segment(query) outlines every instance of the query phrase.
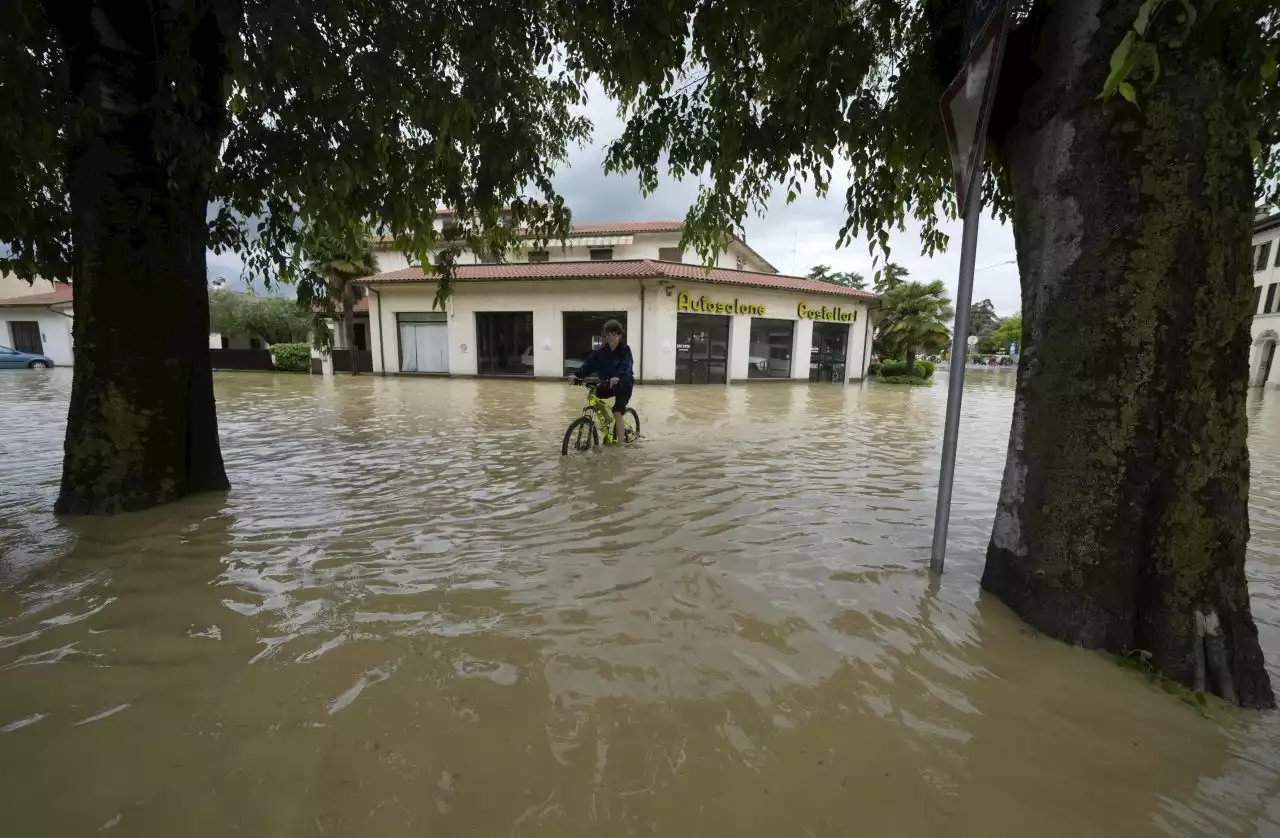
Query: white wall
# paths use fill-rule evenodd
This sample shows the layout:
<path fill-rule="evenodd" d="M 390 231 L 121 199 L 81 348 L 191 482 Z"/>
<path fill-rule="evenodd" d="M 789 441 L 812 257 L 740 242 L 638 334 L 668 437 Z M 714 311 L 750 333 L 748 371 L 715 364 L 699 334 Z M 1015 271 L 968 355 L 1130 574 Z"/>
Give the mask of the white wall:
<path fill-rule="evenodd" d="M 535 377 L 561 377 L 563 369 L 563 313 L 574 311 L 625 311 L 627 315 L 627 340 L 636 359 L 638 377 L 647 382 L 670 381 L 675 378 L 675 353 L 679 293 L 685 291 L 696 298 L 765 306 L 765 318 L 795 321 L 791 379 L 808 380 L 813 321 L 797 317 L 798 303 L 816 307 L 837 305 L 857 315 L 850 323 L 846 375 L 855 380 L 865 374 L 867 313 L 866 303 L 855 299 L 772 291 L 705 283 L 674 283 L 661 280 L 608 279 L 594 280 L 486 282 L 460 282 L 446 306 L 449 332 L 449 372 L 456 375 L 477 375 L 475 314 L 479 312 L 526 311 L 533 313 Z M 431 312 L 436 287 L 432 283 L 381 286 L 370 297 L 372 350 L 375 371 L 399 372 L 398 312 Z M 729 368 L 731 381 L 748 379 L 751 316 L 730 314 Z"/>
<path fill-rule="evenodd" d="M 639 233 L 617 236 L 604 236 L 598 237 L 630 241 L 629 243 L 612 245 L 614 260 L 659 259 L 661 248 L 678 247 L 680 238 L 680 233 L 662 233 L 658 234 Z M 749 252 L 740 242 L 735 241 L 717 258 L 716 267 L 735 269 L 742 263 L 742 269 L 772 273 L 763 261 Z M 548 242 L 546 248 L 550 262 L 573 261 L 589 261 L 591 246 L 573 246 L 575 240 L 570 239 L 566 247 L 555 241 Z M 379 271 L 383 273 L 405 269 L 410 266 L 409 259 L 402 253 L 392 250 L 375 251 Z M 526 263 L 531 246 L 523 245 L 507 257 L 510 263 Z M 458 258 L 458 264 L 477 264 L 482 261 L 469 251 L 463 251 Z M 681 261 L 690 264 L 701 264 L 695 253 L 688 250 Z"/>
<path fill-rule="evenodd" d="M 1255 267 L 1260 248 L 1267 243 L 1271 243 L 1265 266 L 1262 271 L 1253 271 L 1254 285 L 1261 291 L 1251 330 L 1253 342 L 1250 348 L 1249 386 L 1280 386 L 1280 357 L 1274 362 L 1267 382 L 1262 380 L 1268 344 L 1273 335 L 1280 334 L 1280 264 L 1280 227 L 1276 227 L 1254 235 L 1250 268 Z M 1267 311 L 1267 293 L 1274 284 L 1275 288 L 1271 309 Z"/>
<path fill-rule="evenodd" d="M 632 279 L 577 281 L 458 282 L 446 307 L 449 331 L 449 372 L 455 375 L 477 375 L 476 328 L 475 313 L 483 312 L 527 311 L 532 313 L 534 337 L 534 376 L 559 379 L 563 374 L 563 316 L 564 312 L 623 311 L 627 314 L 628 342 L 637 357 L 644 351 L 643 337 L 639 332 L 641 318 L 640 281 Z M 370 296 L 370 308 L 379 315 L 370 319 L 375 371 L 399 372 L 399 350 L 396 312 L 432 312 L 435 284 L 416 284 L 403 287 L 383 287 Z M 381 353 L 379 349 L 379 331 L 381 335 Z"/>
<path fill-rule="evenodd" d="M 13 321 L 34 321 L 39 323 L 43 346 L 43 353 L 52 359 L 56 366 L 71 366 L 73 362 L 72 339 L 72 318 L 44 307 L 32 306 L 33 307 L 0 308 L 0 344 L 12 347 L 12 334 L 8 324 Z M 70 305 L 59 306 L 66 309 L 70 314 Z"/>

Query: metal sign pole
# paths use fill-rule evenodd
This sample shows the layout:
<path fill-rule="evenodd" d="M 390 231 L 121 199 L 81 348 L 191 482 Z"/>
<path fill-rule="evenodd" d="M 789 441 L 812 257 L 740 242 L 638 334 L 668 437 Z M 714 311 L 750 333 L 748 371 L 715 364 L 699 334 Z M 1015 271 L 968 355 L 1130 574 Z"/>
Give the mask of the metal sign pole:
<path fill-rule="evenodd" d="M 952 344 L 948 386 L 948 396 L 930 565 L 931 572 L 937 574 L 943 573 L 956 457 L 970 318 L 970 310 L 981 207 L 981 178 L 966 202 Z M 983 154 L 979 153 L 976 171 L 982 172 Z"/>

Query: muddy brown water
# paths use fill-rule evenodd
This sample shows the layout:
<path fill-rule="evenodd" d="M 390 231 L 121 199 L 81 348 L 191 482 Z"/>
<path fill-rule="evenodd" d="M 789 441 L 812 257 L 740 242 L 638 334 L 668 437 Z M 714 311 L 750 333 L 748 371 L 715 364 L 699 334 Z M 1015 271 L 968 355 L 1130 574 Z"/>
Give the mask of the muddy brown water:
<path fill-rule="evenodd" d="M 946 388 L 765 384 L 717 388 L 640 387 L 635 400 L 644 422 L 641 445 L 562 460 L 558 438 L 580 405 L 581 391 L 552 383 L 219 374 L 216 383 L 231 493 L 111 520 L 57 520 L 52 516 L 70 375 L 0 375 L 0 807 L 3 835 L 270 836 L 891 836 L 1280 835 L 1280 727 L 1275 716 L 1215 709 L 1210 720 L 1105 658 L 1037 637 L 977 587 L 1003 461 L 1013 390 L 1011 375 L 970 374 L 964 412 L 947 575 L 933 586 L 926 571 Z M 1253 503 L 1250 586 L 1273 679 L 1280 669 L 1280 391 L 1250 396 Z"/>

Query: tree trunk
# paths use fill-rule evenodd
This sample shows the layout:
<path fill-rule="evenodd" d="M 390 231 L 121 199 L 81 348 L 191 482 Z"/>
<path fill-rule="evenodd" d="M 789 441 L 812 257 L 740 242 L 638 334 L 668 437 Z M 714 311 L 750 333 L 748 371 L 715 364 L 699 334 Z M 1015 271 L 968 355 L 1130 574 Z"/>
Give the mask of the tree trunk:
<path fill-rule="evenodd" d="M 147 0 L 107 5 L 81 0 L 52 7 L 69 59 L 73 94 L 88 116 L 68 161 L 74 248 L 74 370 L 58 513 L 110 514 L 162 504 L 194 492 L 228 488 L 219 445 L 208 345 L 209 317 L 205 267 L 206 209 L 218 143 L 224 129 L 225 34 L 210 11 L 194 20 L 172 9 L 154 15 Z"/>
<path fill-rule="evenodd" d="M 355 303 L 354 286 L 350 280 L 344 278 L 341 282 L 341 290 L 342 312 L 341 320 L 344 343 L 347 349 L 351 365 L 351 375 L 358 375 L 359 373 L 354 343 L 354 309 Z"/>
<path fill-rule="evenodd" d="M 1164 75 L 1150 91 L 1139 85 L 1140 108 L 1121 100 L 1098 102 L 1111 54 L 1133 22 L 1142 0 L 1045 4 L 1045 13 L 1021 42 L 1037 44 L 1019 58 L 1013 42 L 992 136 L 1014 198 L 1014 229 L 1022 287 L 1024 331 L 1007 463 L 982 584 L 1035 627 L 1066 642 L 1117 653 L 1144 650 L 1161 673 L 1185 685 L 1193 684 L 1197 654 L 1196 613 L 1215 611 L 1221 622 L 1234 701 L 1253 707 L 1275 706 L 1249 604 L 1244 569 L 1249 471 L 1244 404 L 1252 295 L 1249 253 L 1253 208 L 1253 170 L 1245 126 L 1250 115 L 1222 58 L 1231 47 L 1198 30 L 1180 49 L 1158 44 Z M 1152 28 L 1175 25 L 1162 15 Z"/>
<path fill-rule="evenodd" d="M 916 360 L 916 349 L 907 349 L 905 353 L 906 373 L 908 375 L 914 375 L 915 364 Z"/>

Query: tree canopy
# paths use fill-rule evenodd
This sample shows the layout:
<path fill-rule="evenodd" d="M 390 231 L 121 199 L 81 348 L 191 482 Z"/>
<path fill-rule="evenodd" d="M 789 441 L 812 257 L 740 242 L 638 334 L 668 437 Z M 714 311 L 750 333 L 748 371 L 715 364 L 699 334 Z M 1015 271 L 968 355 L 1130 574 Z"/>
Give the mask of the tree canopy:
<path fill-rule="evenodd" d="M 862 290 L 866 288 L 866 281 L 862 274 L 855 272 L 832 271 L 830 265 L 820 264 L 812 267 L 806 275 L 809 279 L 825 282 L 836 285 Z"/>
<path fill-rule="evenodd" d="M 1023 323 L 1021 314 L 1016 314 L 1000 322 L 999 326 L 990 334 L 989 341 L 992 346 L 992 351 L 1009 351 L 1010 345 L 1015 345 L 1015 352 L 1020 352 L 1023 345 Z"/>
<path fill-rule="evenodd" d="M 117 106 L 157 114 L 163 127 L 153 138 L 154 153 L 180 184 L 191 166 L 202 167 L 212 125 L 217 160 L 192 175 L 208 185 L 215 208 L 207 244 L 216 251 L 232 248 L 244 256 L 250 275 L 292 280 L 304 262 L 298 246 L 303 230 L 366 224 L 424 262 L 438 240 L 468 242 L 477 250 L 500 251 L 522 225 L 555 233 L 567 228 L 569 212 L 551 188 L 553 170 L 571 144 L 585 140 L 590 124 L 574 110 L 584 99 L 584 76 L 563 45 L 575 29 L 556 3 L 535 1 L 460 9 L 448 2 L 388 3 L 371 0 L 213 0 L 201 6 L 227 42 L 227 63 L 202 64 L 202 55 L 183 52 L 183 39 L 199 19 L 174 10 L 153 34 L 171 43 L 159 58 L 174 81 L 162 100 L 117 102 Z M 91 131 L 92 109 L 77 105 L 70 46 L 82 39 L 80 8 L 35 0 L 16 0 L 0 38 L 0 73 L 5 79 L 5 105 L 0 134 L 0 235 L 10 246 L 0 257 L 0 268 L 26 277 L 71 278 L 72 248 L 67 159 L 78 138 Z M 206 125 L 194 124 L 210 111 L 199 82 L 203 78 L 224 90 L 225 113 Z M 100 19 L 128 39 L 138 23 L 147 27 L 146 6 L 140 20 L 123 7 Z M 439 207 L 450 207 L 455 222 L 437 233 L 432 222 Z"/>
<path fill-rule="evenodd" d="M 210 322 L 211 331 L 228 336 L 242 335 L 259 338 L 268 344 L 306 341 L 312 329 L 312 317 L 292 300 L 275 297 L 263 297 L 227 290 L 214 290 L 209 292 Z"/>
<path fill-rule="evenodd" d="M 708 254 L 720 248 L 725 228 L 740 232 L 746 214 L 762 210 L 775 189 L 785 189 L 789 201 L 806 189 L 825 195 L 835 173 L 845 175 L 847 222 L 839 233 L 840 244 L 864 237 L 878 257 L 888 259 L 890 231 L 918 222 L 924 253 L 931 254 L 948 244 L 940 222 L 956 218 L 950 162 L 938 114 L 939 98 L 960 67 L 965 4 L 941 0 L 792 4 L 742 2 L 706 9 L 694 17 L 690 38 L 679 23 L 701 5 L 691 0 L 664 4 L 672 24 L 645 33 L 648 62 L 609 63 L 607 50 L 588 62 L 622 103 L 628 121 L 623 136 L 610 146 L 606 165 L 612 172 L 638 169 L 643 189 L 656 188 L 661 165 L 676 176 L 698 175 L 700 193 L 686 220 L 686 237 L 699 253 Z M 1225 56 L 1250 114 L 1259 199 L 1280 200 L 1280 89 L 1276 69 L 1280 14 L 1272 0 L 1240 0 L 1235 3 L 1149 0 L 1124 4 L 1142 30 L 1116 42 L 1110 91 L 1128 76 L 1131 89 L 1145 89 L 1159 73 L 1159 50 L 1175 49 L 1192 35 L 1231 45 Z M 1009 41 L 991 131 L 1004 131 L 1020 96 L 1037 78 L 1029 62 L 1053 4 L 1047 0 L 1012 0 L 1014 30 Z M 997 148 L 990 148 L 981 191 L 994 215 L 1007 220 L 1013 203 Z M 629 21 L 610 34 L 602 23 L 610 4 L 590 4 L 588 17 L 602 26 L 602 37 L 619 46 L 629 39 Z"/>
<path fill-rule="evenodd" d="M 951 334 L 948 324 L 954 316 L 954 311 L 942 280 L 935 280 L 929 283 L 905 282 L 889 290 L 884 297 L 882 318 L 876 339 L 893 357 L 906 358 L 910 367 L 917 351 L 936 352 L 945 348 L 950 342 Z"/>

